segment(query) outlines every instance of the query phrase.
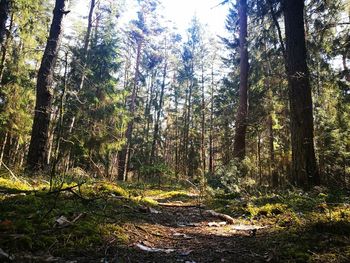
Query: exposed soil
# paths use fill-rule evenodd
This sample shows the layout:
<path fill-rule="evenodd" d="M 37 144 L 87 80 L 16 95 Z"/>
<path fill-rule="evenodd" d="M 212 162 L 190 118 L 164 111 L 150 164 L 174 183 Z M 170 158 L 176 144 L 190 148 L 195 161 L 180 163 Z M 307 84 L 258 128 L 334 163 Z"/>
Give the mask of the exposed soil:
<path fill-rule="evenodd" d="M 163 207 L 158 210 L 159 214 L 151 213 L 147 221 L 140 224 L 125 224 L 130 240 L 130 245 L 127 247 L 110 247 L 108 262 L 186 262 L 190 263 L 199 262 L 272 262 L 272 251 L 261 251 L 261 236 L 265 238 L 268 233 L 268 228 L 253 230 L 255 226 L 247 226 L 246 228 L 239 225 L 226 225 L 219 219 L 205 215 L 203 208 L 187 207 L 188 203 L 182 203 L 183 206 L 177 204 L 173 207 Z"/>

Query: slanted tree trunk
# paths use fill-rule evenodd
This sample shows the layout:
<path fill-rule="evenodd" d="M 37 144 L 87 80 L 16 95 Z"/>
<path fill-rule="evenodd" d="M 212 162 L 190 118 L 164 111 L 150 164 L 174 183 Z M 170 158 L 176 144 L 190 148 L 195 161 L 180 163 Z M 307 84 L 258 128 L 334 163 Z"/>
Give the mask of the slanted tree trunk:
<path fill-rule="evenodd" d="M 319 184 L 320 180 L 317 168 L 314 148 L 313 115 L 311 87 L 309 77 L 309 72 L 306 60 L 307 58 L 307 53 L 305 40 L 304 17 L 304 0 L 286 0 L 284 3 L 284 13 L 286 40 L 286 63 L 289 91 L 290 110 L 291 132 L 292 158 L 292 167 L 291 171 L 292 179 L 294 184 L 305 189 L 309 189 L 314 185 Z"/>
<path fill-rule="evenodd" d="M 53 81 L 53 75 L 56 61 L 59 49 L 60 39 L 62 34 L 63 20 L 64 15 L 67 14 L 66 7 L 66 0 L 56 0 L 55 7 L 53 13 L 53 18 L 47 43 L 39 71 L 37 80 L 35 113 L 29 150 L 27 161 L 27 169 L 34 171 L 38 171 L 44 169 L 47 164 L 48 147 L 48 138 L 51 110 L 52 96 L 51 89 Z"/>
<path fill-rule="evenodd" d="M 96 5 L 95 0 L 91 0 L 89 13 L 88 18 L 88 22 L 87 31 L 85 37 L 83 51 L 82 57 L 81 74 L 79 81 L 78 87 L 80 91 L 83 88 L 86 75 L 85 71 L 86 67 L 87 60 L 88 54 L 88 50 L 90 41 L 91 33 L 93 25 L 93 17 L 94 9 Z"/>
<path fill-rule="evenodd" d="M 238 109 L 236 117 L 236 127 L 234 141 L 234 157 L 241 159 L 241 160 L 245 158 L 246 149 L 246 135 L 247 125 L 248 103 L 248 74 L 249 68 L 248 59 L 247 36 L 247 0 L 239 0 L 239 24 L 240 30 L 239 34 L 240 50 L 240 74 L 239 97 L 239 102 Z"/>
<path fill-rule="evenodd" d="M 2 144 L 0 150 L 0 169 L 2 166 L 4 156 L 5 148 L 6 147 L 9 133 L 10 132 L 6 131 L 4 138 L 2 142 Z"/>

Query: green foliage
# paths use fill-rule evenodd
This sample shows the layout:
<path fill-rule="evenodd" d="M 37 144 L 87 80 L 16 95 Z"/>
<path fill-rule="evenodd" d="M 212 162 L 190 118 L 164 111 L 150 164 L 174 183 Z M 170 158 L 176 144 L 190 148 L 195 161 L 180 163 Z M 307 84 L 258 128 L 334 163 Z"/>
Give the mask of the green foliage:
<path fill-rule="evenodd" d="M 174 179 L 174 173 L 170 167 L 167 164 L 163 163 L 154 163 L 156 164 L 148 165 L 142 165 L 139 171 L 141 178 L 142 178 L 147 182 L 159 183 L 159 185 L 161 181 L 166 182 L 170 180 Z"/>
<path fill-rule="evenodd" d="M 212 188 L 219 190 L 221 188 L 225 193 L 230 194 L 236 195 L 243 191 L 244 192 L 249 191 L 256 184 L 254 180 L 247 176 L 253 172 L 254 167 L 251 162 L 247 157 L 244 161 L 233 160 L 228 165 L 220 167 L 216 172 L 215 175 L 208 175 L 208 185 Z"/>
<path fill-rule="evenodd" d="M 79 182 L 64 181 L 60 189 L 54 189 L 55 193 L 48 193 L 49 186 L 47 182 L 37 179 L 31 182 L 21 177 L 19 181 L 14 181 L 10 178 L 0 177 L 1 196 L 0 217 L 0 230 L 4 236 L 0 241 L 0 246 L 11 253 L 29 253 L 33 251 L 42 251 L 59 257 L 89 252 L 98 253 L 97 250 L 108 244 L 115 243 L 120 245 L 129 243 L 129 234 L 125 231 L 124 224 L 143 216 L 136 212 L 139 205 L 157 205 L 156 201 L 148 197 L 140 196 L 130 196 L 129 191 L 116 184 L 103 181 L 95 182 L 89 181 L 79 189 L 75 189 L 75 195 L 68 191 L 58 191 L 73 186 Z M 65 225 L 61 225 L 55 220 L 63 216 L 72 223 Z M 164 196 L 173 197 L 175 193 L 167 195 L 164 191 Z M 117 199 L 121 196 L 125 199 Z"/>

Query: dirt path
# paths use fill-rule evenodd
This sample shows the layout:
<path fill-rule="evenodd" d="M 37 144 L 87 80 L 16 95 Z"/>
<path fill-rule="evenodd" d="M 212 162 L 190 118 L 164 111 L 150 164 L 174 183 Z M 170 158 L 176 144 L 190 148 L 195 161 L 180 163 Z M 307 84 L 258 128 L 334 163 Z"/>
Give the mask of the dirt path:
<path fill-rule="evenodd" d="M 225 223 L 221 220 L 207 215 L 202 208 L 191 207 L 187 207 L 188 203 L 177 203 L 177 207 L 163 207 L 158 210 L 150 211 L 147 222 L 136 224 L 127 224 L 126 229 L 131 241 L 129 246 L 123 249 L 120 248 L 112 249 L 116 253 L 110 262 L 184 262 L 190 263 L 215 262 L 270 262 L 268 252 L 261 251 L 261 237 L 266 238 L 267 229 L 252 230 L 255 226 L 230 225 Z"/>

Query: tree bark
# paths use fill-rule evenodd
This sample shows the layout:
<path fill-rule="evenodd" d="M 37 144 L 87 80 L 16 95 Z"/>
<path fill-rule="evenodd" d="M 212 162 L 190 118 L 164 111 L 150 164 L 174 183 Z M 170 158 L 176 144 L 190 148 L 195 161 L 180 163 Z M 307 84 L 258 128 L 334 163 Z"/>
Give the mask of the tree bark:
<path fill-rule="evenodd" d="M 0 93 L 1 91 L 2 83 L 4 72 L 5 67 L 8 48 L 9 44 L 10 36 L 13 26 L 14 19 L 14 15 L 12 13 L 10 20 L 9 28 L 6 32 L 6 37 L 4 41 L 2 42 L 1 43 L 1 51 L 0 70 Z"/>
<path fill-rule="evenodd" d="M 66 0 L 56 0 L 55 7 L 53 13 L 53 18 L 47 43 L 38 74 L 36 90 L 36 98 L 35 113 L 29 150 L 27 161 L 27 169 L 33 171 L 39 171 L 44 169 L 47 164 L 48 144 L 48 135 L 50 120 L 52 99 L 51 86 L 52 88 L 54 70 L 59 48 L 61 36 L 62 35 L 63 19 L 64 15 L 67 14 L 66 7 Z"/>
<path fill-rule="evenodd" d="M 214 157 L 213 134 L 214 114 L 214 67 L 212 64 L 211 75 L 211 82 L 210 101 L 210 122 L 209 127 L 210 125 L 209 132 L 209 174 L 212 175 L 213 175 L 214 171 Z"/>
<path fill-rule="evenodd" d="M 0 0 L 0 43 L 1 49 L 7 34 L 6 33 L 6 23 L 8 19 L 9 15 L 9 9 L 10 1 L 8 0 Z"/>
<path fill-rule="evenodd" d="M 202 169 L 202 175 L 204 176 L 206 172 L 206 158 L 205 139 L 205 135 L 206 137 L 205 130 L 206 129 L 205 122 L 205 89 L 204 84 L 205 80 L 204 75 L 204 66 L 202 63 L 202 67 L 201 86 L 201 149 Z"/>
<path fill-rule="evenodd" d="M 247 36 L 247 0 L 239 0 L 239 24 L 240 30 L 239 34 L 240 52 L 240 74 L 239 97 L 239 104 L 237 113 L 236 118 L 236 128 L 234 140 L 234 157 L 241 160 L 245 158 L 246 148 L 246 135 L 247 125 L 248 103 L 248 76 L 249 66 L 248 59 Z"/>
<path fill-rule="evenodd" d="M 297 186 L 308 189 L 314 185 L 319 184 L 320 180 L 316 162 L 314 147 L 313 118 L 312 97 L 308 66 L 306 61 L 307 57 L 307 53 L 305 40 L 304 17 L 304 0 L 285 0 L 284 5 L 284 13 L 286 40 L 286 63 L 289 91 L 290 110 L 291 132 L 292 158 L 292 170 L 291 172 L 293 183 Z"/>
<path fill-rule="evenodd" d="M 1 169 L 2 165 L 4 155 L 5 149 L 7 142 L 9 133 L 7 132 L 9 131 L 6 131 L 5 136 L 2 142 L 0 153 L 0 167 Z"/>

